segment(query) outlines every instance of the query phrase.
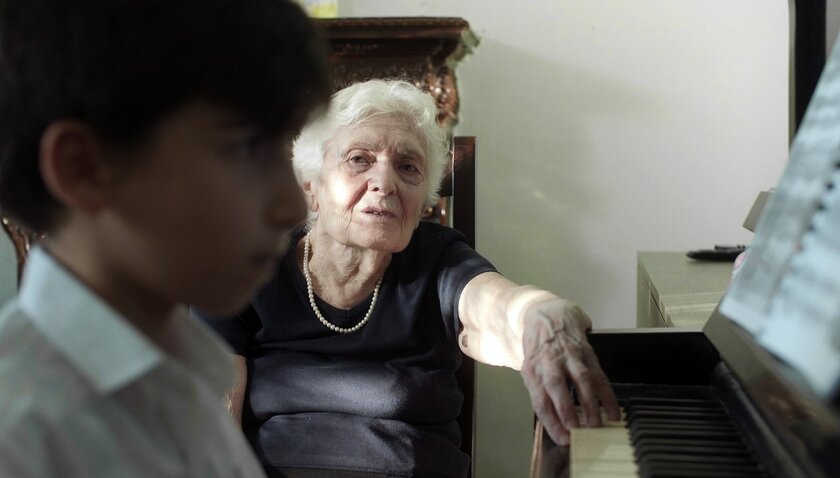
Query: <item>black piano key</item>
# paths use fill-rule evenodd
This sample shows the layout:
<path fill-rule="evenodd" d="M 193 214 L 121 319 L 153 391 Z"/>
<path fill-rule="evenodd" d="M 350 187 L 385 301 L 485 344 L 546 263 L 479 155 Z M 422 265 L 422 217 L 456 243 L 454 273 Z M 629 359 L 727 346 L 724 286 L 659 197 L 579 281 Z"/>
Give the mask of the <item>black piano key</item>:
<path fill-rule="evenodd" d="M 680 451 L 670 453 L 657 450 L 656 452 L 643 454 L 638 461 L 641 465 L 652 463 L 689 463 L 694 464 L 698 463 L 698 455 L 684 454 Z M 739 455 L 707 455 L 703 457 L 702 463 L 706 464 L 727 465 L 738 465 L 755 467 L 755 463 L 751 456 L 746 454 Z"/>
<path fill-rule="evenodd" d="M 766 478 L 765 474 L 761 472 L 726 472 L 710 470 L 689 470 L 681 469 L 677 470 L 671 469 L 658 469 L 648 471 L 640 472 L 639 476 L 643 478 Z"/>
<path fill-rule="evenodd" d="M 628 416 L 638 413 L 645 412 L 689 412 L 715 414 L 727 414 L 726 410 L 722 408 L 715 408 L 696 406 L 663 406 L 644 405 L 640 406 L 626 407 L 625 410 Z"/>
<path fill-rule="evenodd" d="M 637 419 L 632 422 L 632 425 L 628 424 L 628 428 L 644 428 L 675 429 L 712 430 L 729 431 L 735 431 L 737 430 L 731 422 L 701 420 L 680 420 L 658 419 Z"/>
<path fill-rule="evenodd" d="M 755 463 L 713 463 L 706 461 L 695 462 L 681 461 L 676 461 L 664 456 L 661 460 L 648 459 L 643 466 L 644 469 L 656 469 L 660 470 L 664 469 L 677 470 L 715 471 L 724 472 L 734 472 L 757 473 L 762 472 Z"/>
<path fill-rule="evenodd" d="M 683 419 L 671 420 L 664 418 L 646 418 L 644 419 L 638 419 L 627 422 L 626 428 L 631 429 L 660 428 L 665 429 L 669 428 L 684 429 L 706 429 L 729 430 L 737 430 L 737 427 L 730 421 L 709 420 L 697 419 Z"/>
<path fill-rule="evenodd" d="M 628 416 L 638 413 L 645 412 L 688 412 L 712 414 L 727 414 L 726 410 L 719 405 L 715 406 L 694 404 L 692 405 L 678 405 L 674 404 L 668 405 L 640 404 L 631 404 L 625 407 Z"/>
<path fill-rule="evenodd" d="M 640 467 L 646 473 L 651 472 L 660 474 L 657 476 L 668 476 L 662 473 L 669 472 L 709 472 L 717 473 L 717 476 L 729 475 L 740 476 L 763 476 L 763 472 L 755 464 L 746 465 L 707 463 L 703 462 L 697 463 L 684 463 L 664 461 L 660 462 L 655 461 L 651 461 Z"/>
<path fill-rule="evenodd" d="M 680 411 L 658 410 L 641 410 L 626 414 L 626 420 L 631 421 L 637 419 L 652 418 L 650 419 L 661 418 L 668 418 L 674 420 L 692 420 L 701 419 L 711 421 L 720 421 L 725 422 L 730 421 L 730 417 L 725 413 L 714 411 Z"/>
<path fill-rule="evenodd" d="M 712 430 L 683 430 L 661 429 L 650 428 L 648 429 L 638 429 L 630 431 L 631 441 L 636 441 L 648 438 L 666 438 L 674 440 L 687 439 L 698 439 L 721 442 L 738 442 L 742 439 L 737 432 Z"/>
<path fill-rule="evenodd" d="M 635 406 L 667 406 L 690 407 L 700 407 L 712 409 L 717 408 L 719 409 L 723 407 L 719 402 L 714 400 L 700 399 L 670 398 L 648 397 L 633 397 L 625 401 L 625 408 L 629 409 Z"/>
<path fill-rule="evenodd" d="M 723 441 L 718 439 L 714 440 L 699 440 L 693 439 L 688 441 L 696 443 L 689 445 L 678 439 L 667 438 L 645 439 L 647 438 L 637 439 L 631 437 L 636 457 L 639 458 L 646 454 L 659 452 L 680 453 L 691 456 L 721 454 L 727 456 L 751 456 L 747 447 L 737 440 Z M 668 443 L 656 443 L 656 440 L 663 440 Z"/>
<path fill-rule="evenodd" d="M 745 446 L 739 445 L 730 447 L 724 446 L 687 446 L 681 443 L 675 444 L 662 444 L 652 445 L 644 443 L 639 443 L 632 449 L 637 460 L 649 454 L 660 453 L 671 453 L 694 457 L 694 459 L 704 456 L 713 456 L 752 457 L 749 451 Z"/>
<path fill-rule="evenodd" d="M 634 396 L 625 400 L 626 403 L 641 404 L 707 404 L 711 406 L 720 406 L 720 402 L 715 399 L 706 398 L 662 397 L 652 397 Z"/>
<path fill-rule="evenodd" d="M 725 409 L 719 404 L 715 404 L 711 403 L 707 404 L 695 402 L 696 403 L 676 404 L 678 403 L 662 404 L 657 404 L 649 403 L 645 404 L 637 403 L 632 403 L 624 408 L 630 413 L 640 410 L 673 410 L 678 411 L 683 410 L 706 411 L 714 411 L 725 412 Z"/>
<path fill-rule="evenodd" d="M 708 447 L 724 447 L 728 449 L 746 449 L 746 446 L 742 443 L 722 443 L 715 441 L 696 439 L 690 439 L 677 441 L 665 438 L 647 438 L 642 443 L 655 447 L 662 446 L 680 446 L 701 448 Z"/>
<path fill-rule="evenodd" d="M 717 477 L 736 476 L 741 477 L 764 476 L 763 470 L 757 464 L 727 412 L 720 403 L 712 400 L 668 398 L 639 399 L 634 397 L 625 402 L 625 415 L 634 452 L 641 476 L 661 477 Z"/>

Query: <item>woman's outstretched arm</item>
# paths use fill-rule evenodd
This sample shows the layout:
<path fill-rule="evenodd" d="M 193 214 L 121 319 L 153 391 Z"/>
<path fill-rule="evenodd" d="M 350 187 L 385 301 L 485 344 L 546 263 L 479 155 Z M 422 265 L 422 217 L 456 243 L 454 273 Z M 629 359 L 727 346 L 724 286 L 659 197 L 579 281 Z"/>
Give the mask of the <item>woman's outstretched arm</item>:
<path fill-rule="evenodd" d="M 567 444 L 569 440 L 569 429 L 578 426 L 578 419 L 567 381 L 573 382 L 582 410 L 586 426 L 601 426 L 600 407 L 604 408 L 609 419 L 618 420 L 620 413 L 616 398 L 586 336 L 586 332 L 591 329 L 591 320 L 580 307 L 549 292 L 529 285 L 521 286 L 493 271 L 475 276 L 462 291 L 458 306 L 459 315 L 463 327 L 459 337 L 459 344 L 463 352 L 478 361 L 493 365 L 507 366 L 521 371 L 536 414 L 551 437 L 557 444 Z"/>
<path fill-rule="evenodd" d="M 246 357 L 235 354 L 233 355 L 235 370 L 235 381 L 233 386 L 227 390 L 224 397 L 225 405 L 228 411 L 237 423 L 241 426 L 242 420 L 242 412 L 244 400 L 244 396 L 247 383 L 247 366 Z"/>

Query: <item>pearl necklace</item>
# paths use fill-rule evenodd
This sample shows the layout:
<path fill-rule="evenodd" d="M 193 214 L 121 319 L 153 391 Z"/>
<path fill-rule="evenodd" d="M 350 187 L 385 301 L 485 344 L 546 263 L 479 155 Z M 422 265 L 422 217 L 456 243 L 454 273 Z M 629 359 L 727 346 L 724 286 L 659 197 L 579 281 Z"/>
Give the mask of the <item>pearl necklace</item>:
<path fill-rule="evenodd" d="M 371 303 L 367 312 L 362 320 L 354 326 L 349 328 L 343 328 L 331 323 L 322 315 L 315 302 L 313 287 L 308 265 L 310 249 L 310 232 L 305 237 L 304 248 L 303 267 L 302 267 L 307 287 L 307 293 L 310 305 L 317 318 L 324 326 L 333 331 L 344 334 L 352 333 L 357 331 L 367 323 L 370 318 L 379 293 L 381 283 L 384 276 L 379 279 L 374 289 Z"/>

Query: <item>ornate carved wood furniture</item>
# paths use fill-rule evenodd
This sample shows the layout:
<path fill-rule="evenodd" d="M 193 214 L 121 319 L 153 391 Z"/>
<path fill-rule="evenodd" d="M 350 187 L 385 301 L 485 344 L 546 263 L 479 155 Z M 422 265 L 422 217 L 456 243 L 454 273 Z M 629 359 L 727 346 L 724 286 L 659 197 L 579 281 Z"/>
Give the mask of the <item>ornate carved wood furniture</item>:
<path fill-rule="evenodd" d="M 479 43 L 464 19 L 454 18 L 409 17 L 405 18 L 348 18 L 315 20 L 324 28 L 328 38 L 336 91 L 354 82 L 375 78 L 398 78 L 413 82 L 418 87 L 429 92 L 435 98 L 439 111 L 438 120 L 450 131 L 456 122 L 459 98 L 453 66 Z"/>
<path fill-rule="evenodd" d="M 6 233 L 11 239 L 14 245 L 17 259 L 17 275 L 19 283 L 26 257 L 32 243 L 41 236 L 28 230 L 16 224 L 10 220 L 4 217 L 0 217 L 0 221 Z"/>

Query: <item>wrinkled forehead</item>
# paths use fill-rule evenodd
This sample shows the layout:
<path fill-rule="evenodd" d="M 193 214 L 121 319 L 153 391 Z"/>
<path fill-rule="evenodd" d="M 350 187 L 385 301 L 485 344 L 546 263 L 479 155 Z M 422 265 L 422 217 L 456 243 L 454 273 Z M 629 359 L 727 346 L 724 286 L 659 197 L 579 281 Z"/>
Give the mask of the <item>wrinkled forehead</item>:
<path fill-rule="evenodd" d="M 338 129 L 326 144 L 337 152 L 342 153 L 349 149 L 358 147 L 378 151 L 389 150 L 404 154 L 410 154 L 426 160 L 428 153 L 427 141 L 420 126 L 410 116 L 399 113 L 372 113 L 349 125 Z"/>

